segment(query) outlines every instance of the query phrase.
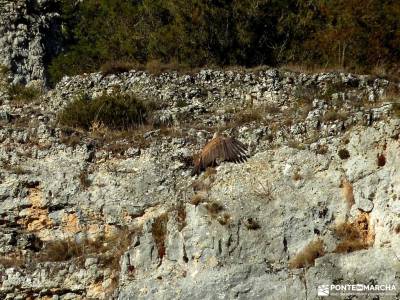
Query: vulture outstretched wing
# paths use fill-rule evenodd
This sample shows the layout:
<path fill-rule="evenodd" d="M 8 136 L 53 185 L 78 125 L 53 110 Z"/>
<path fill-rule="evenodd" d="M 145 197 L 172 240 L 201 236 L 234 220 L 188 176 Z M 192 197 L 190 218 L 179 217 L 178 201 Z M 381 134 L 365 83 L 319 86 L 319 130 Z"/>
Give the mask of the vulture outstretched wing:
<path fill-rule="evenodd" d="M 247 147 L 242 143 L 234 138 L 230 137 L 218 136 L 207 143 L 195 161 L 194 166 L 193 174 L 199 174 L 203 171 L 210 166 L 214 166 L 223 161 L 240 162 L 244 162 L 247 158 L 246 151 L 247 153 Z"/>

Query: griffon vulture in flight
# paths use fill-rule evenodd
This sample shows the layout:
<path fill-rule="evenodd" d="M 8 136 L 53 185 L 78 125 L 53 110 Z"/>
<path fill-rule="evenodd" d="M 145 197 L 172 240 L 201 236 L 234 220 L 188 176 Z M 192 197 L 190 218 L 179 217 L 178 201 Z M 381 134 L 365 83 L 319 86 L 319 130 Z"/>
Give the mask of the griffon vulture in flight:
<path fill-rule="evenodd" d="M 247 158 L 247 147 L 242 143 L 234 138 L 221 135 L 217 133 L 204 147 L 200 153 L 194 158 L 194 168 L 191 176 L 200 174 L 200 173 L 210 167 L 218 165 L 223 161 L 236 162 L 244 162 Z"/>

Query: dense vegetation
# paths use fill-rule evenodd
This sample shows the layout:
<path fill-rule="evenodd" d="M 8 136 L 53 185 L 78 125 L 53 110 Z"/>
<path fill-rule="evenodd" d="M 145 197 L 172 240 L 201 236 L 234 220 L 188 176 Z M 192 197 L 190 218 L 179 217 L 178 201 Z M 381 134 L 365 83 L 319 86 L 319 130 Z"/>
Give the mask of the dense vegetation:
<path fill-rule="evenodd" d="M 100 69 L 102 65 L 116 63 L 120 67 L 125 63 L 131 66 L 135 64 L 166 64 L 193 67 L 208 65 L 240 65 L 244 66 L 275 65 L 293 63 L 307 66 L 338 67 L 367 71 L 377 67 L 396 70 L 400 60 L 400 2 L 395 0 L 211 0 L 86 0 L 75 4 L 70 0 L 61 0 L 65 51 L 53 60 L 49 70 L 53 82 L 59 80 L 64 73 L 71 75 Z"/>
<path fill-rule="evenodd" d="M 89 129 L 96 124 L 107 126 L 108 128 L 115 129 L 126 129 L 139 126 L 145 123 L 147 119 L 149 111 L 151 111 L 151 104 L 147 105 L 142 101 L 132 95 L 128 95 L 117 93 L 112 95 L 108 95 L 104 94 L 96 98 L 91 99 L 85 95 L 81 95 L 62 110 L 58 117 L 58 119 L 61 125 L 80 128 L 88 130 Z"/>

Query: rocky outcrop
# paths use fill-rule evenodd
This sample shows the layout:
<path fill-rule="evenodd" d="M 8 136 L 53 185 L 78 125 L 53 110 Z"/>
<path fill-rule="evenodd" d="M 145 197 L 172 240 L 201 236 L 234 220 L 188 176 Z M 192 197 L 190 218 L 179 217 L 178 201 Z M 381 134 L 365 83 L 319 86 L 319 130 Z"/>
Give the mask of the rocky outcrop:
<path fill-rule="evenodd" d="M 14 1 L 4 0 L 0 0 L 0 64 L 11 70 L 14 83 L 26 83 L 39 80 L 42 85 L 46 82 L 46 66 L 50 57 L 57 53 L 60 49 L 59 36 L 59 26 L 60 26 L 57 1 L 51 0 L 18 0 Z"/>
<path fill-rule="evenodd" d="M 90 74 L 65 79 L 38 101 L 28 104 L 14 103 L 5 92 L 1 99 L 0 160 L 0 251 L 1 297 L 7 299 L 45 298 L 62 299 L 235 299 L 315 299 L 317 285 L 334 283 L 397 284 L 399 276 L 400 208 L 400 122 L 392 107 L 399 97 L 389 91 L 399 84 L 366 76 L 332 73 L 310 75 L 271 69 L 256 72 L 204 70 L 194 75 L 163 74 L 159 76 L 133 71 L 117 75 Z M 57 113 L 78 95 L 85 92 L 90 97 L 116 91 L 132 93 L 160 104 L 154 115 L 156 126 L 142 128 L 130 133 L 136 137 L 118 136 L 112 139 L 113 132 L 93 127 L 89 132 L 59 127 L 56 121 Z M 232 134 L 250 146 L 251 157 L 243 164 L 225 163 L 196 177 L 191 177 L 191 155 L 200 149 L 216 129 Z"/>
<path fill-rule="evenodd" d="M 397 90 L 399 85 L 384 79 L 340 73 L 304 74 L 282 70 L 267 69 L 263 71 L 253 72 L 203 70 L 194 75 L 179 75 L 175 73 L 166 73 L 159 76 L 153 76 L 141 71 L 133 71 L 117 75 L 105 76 L 99 73 L 73 77 L 65 77 L 49 95 L 47 102 L 53 111 L 58 111 L 82 93 L 94 98 L 103 93 L 112 93 L 116 91 L 134 93 L 142 98 L 162 104 L 164 108 L 156 113 L 157 123 L 184 128 L 190 133 L 194 124 L 209 131 L 219 128 L 231 127 L 243 139 L 258 148 L 267 140 L 273 144 L 280 144 L 291 141 L 298 144 L 318 138 L 327 137 L 343 132 L 355 124 L 369 125 L 391 113 L 393 99 L 389 95 L 391 90 Z"/>

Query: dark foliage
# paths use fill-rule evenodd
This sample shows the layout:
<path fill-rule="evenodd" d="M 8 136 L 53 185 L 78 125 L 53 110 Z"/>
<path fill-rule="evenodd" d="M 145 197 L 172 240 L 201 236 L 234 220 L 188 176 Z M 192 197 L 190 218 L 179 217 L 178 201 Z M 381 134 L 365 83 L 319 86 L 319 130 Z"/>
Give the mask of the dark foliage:
<path fill-rule="evenodd" d="M 335 0 L 331 1 L 319 0 L 262 0 L 258 1 L 244 0 L 239 1 L 215 0 L 200 1 L 194 0 L 91 0 L 79 1 L 61 0 L 65 51 L 51 62 L 49 71 L 53 83 L 58 81 L 65 74 L 70 75 L 99 70 L 102 65 L 118 61 L 146 65 L 147 62 L 156 61 L 160 64 L 182 65 L 190 67 L 200 67 L 206 65 L 240 65 L 247 66 L 298 63 L 312 67 L 318 66 L 346 68 L 361 71 L 371 71 L 375 68 L 397 70 L 400 59 L 400 2 L 391 0 Z"/>
<path fill-rule="evenodd" d="M 343 160 L 350 158 L 350 154 L 348 150 L 346 149 L 340 149 L 338 152 L 338 156 Z"/>

